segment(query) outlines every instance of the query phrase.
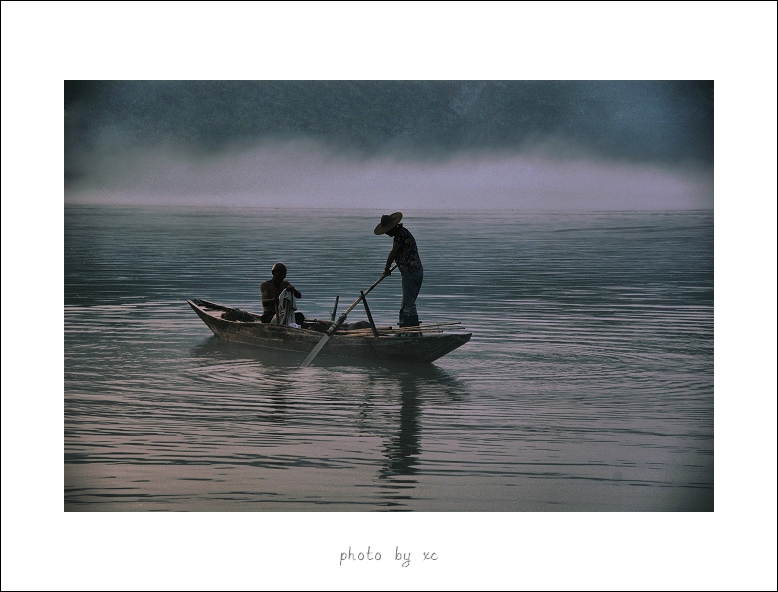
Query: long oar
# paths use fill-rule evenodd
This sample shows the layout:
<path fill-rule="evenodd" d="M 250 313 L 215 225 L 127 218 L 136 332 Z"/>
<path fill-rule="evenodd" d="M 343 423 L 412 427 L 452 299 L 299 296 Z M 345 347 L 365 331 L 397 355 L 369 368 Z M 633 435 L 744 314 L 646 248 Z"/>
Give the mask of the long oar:
<path fill-rule="evenodd" d="M 301 367 L 308 367 L 312 361 L 326 344 L 330 338 L 345 321 L 348 314 L 358 305 L 362 298 L 374 289 L 386 276 L 384 274 L 366 290 L 345 310 L 334 324 L 330 326 L 326 333 L 302 363 Z M 394 265 L 390 270 L 391 273 L 398 265 Z"/>

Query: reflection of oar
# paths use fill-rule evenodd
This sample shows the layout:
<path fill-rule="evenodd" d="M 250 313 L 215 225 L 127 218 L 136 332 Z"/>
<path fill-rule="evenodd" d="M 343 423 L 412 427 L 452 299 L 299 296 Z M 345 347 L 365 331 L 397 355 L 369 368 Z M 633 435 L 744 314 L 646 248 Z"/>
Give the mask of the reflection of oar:
<path fill-rule="evenodd" d="M 384 274 L 357 298 L 329 329 L 303 362 L 300 367 L 308 367 L 330 338 L 345 321 L 348 314 L 358 305 L 362 298 L 375 288 L 386 276 Z M 394 265 L 390 270 L 390 273 L 398 266 Z"/>

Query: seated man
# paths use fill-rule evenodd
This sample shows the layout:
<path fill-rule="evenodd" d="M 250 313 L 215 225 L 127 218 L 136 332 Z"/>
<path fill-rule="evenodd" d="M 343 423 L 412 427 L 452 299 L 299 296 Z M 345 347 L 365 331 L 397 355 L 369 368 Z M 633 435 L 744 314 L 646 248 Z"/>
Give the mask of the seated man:
<path fill-rule="evenodd" d="M 263 314 L 261 317 L 262 323 L 269 323 L 277 313 L 279 308 L 279 297 L 282 291 L 286 289 L 290 291 L 296 298 L 302 298 L 301 293 L 297 290 L 289 282 L 285 280 L 287 270 L 283 263 L 276 263 L 271 270 L 272 274 L 272 278 L 262 283 L 260 287 L 262 298 Z M 296 323 L 301 325 L 305 317 L 300 313 L 295 313 Z"/>

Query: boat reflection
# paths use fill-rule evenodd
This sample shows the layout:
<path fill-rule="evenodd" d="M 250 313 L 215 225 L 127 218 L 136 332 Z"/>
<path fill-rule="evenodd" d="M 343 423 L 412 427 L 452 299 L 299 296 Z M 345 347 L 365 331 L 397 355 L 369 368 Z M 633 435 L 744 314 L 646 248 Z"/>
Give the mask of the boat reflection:
<path fill-rule="evenodd" d="M 295 407 L 294 401 L 289 399 L 289 394 L 302 385 L 297 368 L 304 356 L 282 351 L 264 350 L 227 342 L 214 335 L 190 349 L 190 356 L 200 366 L 202 379 L 223 386 L 227 386 L 235 397 L 242 396 L 252 401 L 252 407 L 257 413 L 255 421 L 282 424 L 295 420 L 292 412 Z"/>
<path fill-rule="evenodd" d="M 264 366 L 276 369 L 281 368 L 297 368 L 305 358 L 305 354 L 285 351 L 254 347 L 237 343 L 228 342 L 213 335 L 191 348 L 191 354 L 193 358 L 202 359 L 210 363 L 214 360 L 250 360 L 258 362 Z"/>
<path fill-rule="evenodd" d="M 226 342 L 214 336 L 192 349 L 191 353 L 210 380 L 228 381 L 232 390 L 244 389 L 243 394 L 258 404 L 252 408 L 260 414 L 254 418 L 260 422 L 290 425 L 291 432 L 283 432 L 282 441 L 296 433 L 317 434 L 308 430 L 319 430 L 328 437 L 336 437 L 331 424 L 318 425 L 319 421 L 345 422 L 343 436 L 353 432 L 380 437 L 380 457 L 367 453 L 364 458 L 378 459 L 372 483 L 378 506 L 388 510 L 401 510 L 408 506 L 424 470 L 422 453 L 423 409 L 453 404 L 469 396 L 469 387 L 454 374 L 434 364 L 413 365 L 388 363 L 379 367 L 351 366 L 338 359 L 317 358 L 315 367 L 299 368 L 305 355 L 292 352 L 266 350 Z"/>

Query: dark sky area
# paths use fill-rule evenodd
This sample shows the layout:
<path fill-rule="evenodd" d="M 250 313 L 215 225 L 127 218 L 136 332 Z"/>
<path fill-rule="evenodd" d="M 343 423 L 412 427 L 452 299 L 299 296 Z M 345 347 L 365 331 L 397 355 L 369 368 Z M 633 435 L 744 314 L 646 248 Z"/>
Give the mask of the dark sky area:
<path fill-rule="evenodd" d="M 485 151 L 510 153 L 552 141 L 558 150 L 582 151 L 610 160 L 672 164 L 692 162 L 710 166 L 713 161 L 713 83 L 709 81 L 258 81 L 66 81 L 64 91 L 65 115 L 65 168 L 66 182 L 89 176 L 92 151 L 169 144 L 210 155 L 230 146 L 262 140 L 312 139 L 368 157 L 386 153 L 414 158 L 443 158 L 453 153 Z"/>

